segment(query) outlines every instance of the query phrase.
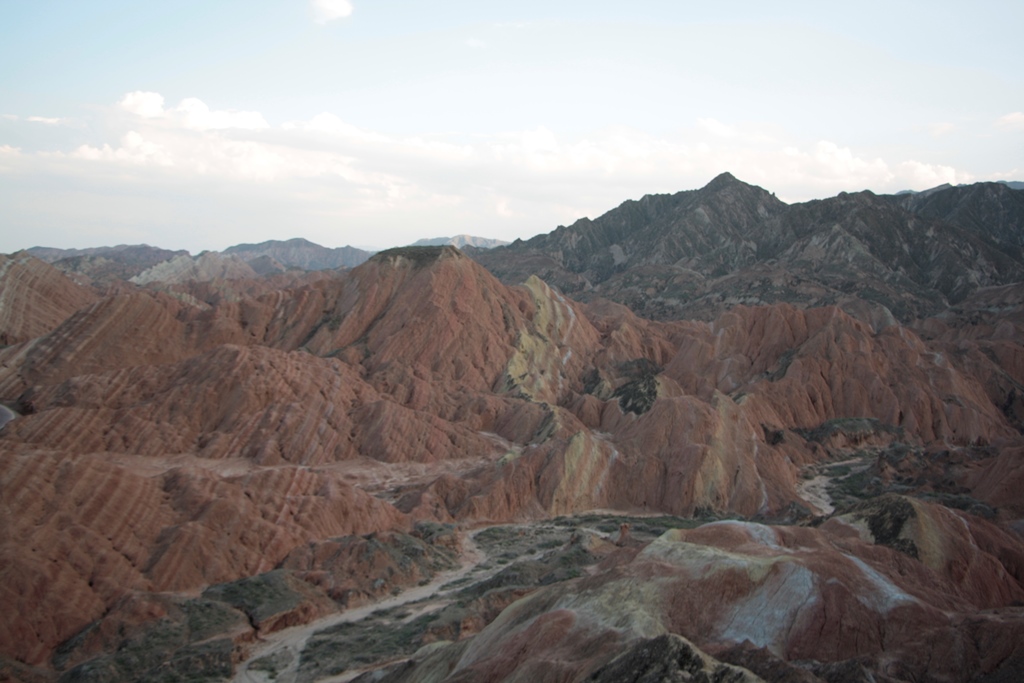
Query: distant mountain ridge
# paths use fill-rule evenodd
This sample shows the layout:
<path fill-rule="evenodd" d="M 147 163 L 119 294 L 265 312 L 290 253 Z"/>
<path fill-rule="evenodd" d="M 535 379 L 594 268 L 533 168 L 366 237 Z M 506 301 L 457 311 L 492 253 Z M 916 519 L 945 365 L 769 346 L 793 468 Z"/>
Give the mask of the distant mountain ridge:
<path fill-rule="evenodd" d="M 227 248 L 222 253 L 226 255 L 235 255 L 246 261 L 251 261 L 267 255 L 286 267 L 308 270 L 328 270 L 342 267 L 352 268 L 366 261 L 374 253 L 349 246 L 334 248 L 327 248 L 302 238 L 294 238 L 287 241 L 271 240 L 256 244 L 241 244 Z"/>
<path fill-rule="evenodd" d="M 123 244 L 111 247 L 100 247 L 80 249 L 67 249 L 44 247 L 32 247 L 25 251 L 39 259 L 51 264 L 64 259 L 90 257 L 102 257 L 118 261 L 150 261 L 154 264 L 162 260 L 166 260 L 174 256 L 189 253 L 184 250 L 169 250 L 144 244 L 138 245 L 127 245 Z"/>
<path fill-rule="evenodd" d="M 752 305 L 786 302 L 803 307 L 837 304 L 857 308 L 882 306 L 902 321 L 937 312 L 981 288 L 1024 280 L 1024 194 L 998 182 L 945 188 L 923 193 L 882 196 L 866 191 L 789 205 L 772 195 L 725 172 L 700 189 L 627 201 L 596 219 L 583 218 L 566 227 L 473 256 L 508 284 L 535 274 L 580 300 L 607 298 L 629 306 L 642 315 L 659 319 L 686 318 L 711 319 L 737 303 Z"/>
<path fill-rule="evenodd" d="M 450 245 L 461 248 L 468 246 L 477 248 L 488 249 L 509 244 L 509 242 L 496 239 L 461 234 L 453 237 L 441 237 L 420 239 L 409 246 L 437 246 Z"/>
<path fill-rule="evenodd" d="M 950 188 L 955 187 L 968 187 L 974 184 L 961 184 L 954 186 L 949 183 L 943 183 L 943 184 L 921 191 L 912 190 L 908 189 L 897 192 L 896 195 L 925 195 Z M 1004 185 L 1013 190 L 1024 190 L 1024 181 L 1012 181 L 1000 180 L 995 182 L 998 184 Z"/>
<path fill-rule="evenodd" d="M 205 252 L 197 256 L 180 255 L 156 265 L 131 278 L 131 282 L 141 285 L 159 282 L 166 283 L 182 283 L 190 281 L 207 281 L 217 279 L 241 279 L 258 277 L 258 273 L 237 255 L 225 255 L 215 252 Z"/>
<path fill-rule="evenodd" d="M 633 199 L 595 219 L 583 218 L 569 226 L 509 244 L 494 239 L 464 235 L 423 239 L 411 246 L 448 245 L 464 248 L 507 284 L 515 284 L 535 275 L 580 299 L 610 298 L 652 318 L 712 318 L 736 303 L 755 305 L 785 301 L 801 307 L 836 304 L 863 310 L 865 305 L 903 320 L 931 314 L 981 288 L 1021 281 L 1024 268 L 1024 195 L 1017 181 L 954 186 L 942 185 L 923 191 L 880 196 L 867 191 L 789 205 L 773 194 L 724 172 L 700 189 Z M 67 250 L 35 247 L 27 252 L 88 284 L 107 285 L 119 280 L 143 281 L 265 277 L 291 270 L 314 271 L 356 267 L 374 253 L 352 247 L 327 248 L 302 238 L 238 245 L 193 257 L 186 252 L 139 245 Z M 248 268 L 230 264 L 232 258 Z"/>
<path fill-rule="evenodd" d="M 25 252 L 82 281 L 102 286 L 120 280 L 141 284 L 160 281 L 179 282 L 189 279 L 207 280 L 217 278 L 237 279 L 271 275 L 293 269 L 312 271 L 355 267 L 368 259 L 374 252 L 351 247 L 327 248 L 300 237 L 284 241 L 272 240 L 257 244 L 241 244 L 230 247 L 221 252 L 209 251 L 193 256 L 187 250 L 169 250 L 147 245 L 123 245 L 82 249 L 65 249 L 46 247 L 32 247 Z"/>
<path fill-rule="evenodd" d="M 190 255 L 184 250 L 169 250 L 143 244 L 141 245 L 122 245 L 83 249 L 61 249 L 42 247 L 29 248 L 26 252 L 52 265 L 58 269 L 72 276 L 92 283 L 104 285 L 113 283 L 119 280 L 128 280 L 159 264 L 175 258 Z"/>

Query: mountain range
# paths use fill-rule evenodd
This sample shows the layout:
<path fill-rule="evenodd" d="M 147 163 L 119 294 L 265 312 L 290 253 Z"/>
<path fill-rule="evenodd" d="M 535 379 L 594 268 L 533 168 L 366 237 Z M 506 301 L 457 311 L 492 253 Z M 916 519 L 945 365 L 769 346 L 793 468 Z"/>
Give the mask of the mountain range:
<path fill-rule="evenodd" d="M 794 205 L 724 173 L 699 190 L 643 198 L 544 235 L 491 249 L 415 246 L 386 250 L 349 269 L 264 268 L 319 251 L 295 240 L 197 257 L 135 246 L 137 265 L 111 251 L 69 255 L 36 251 L 0 256 L 0 400 L 13 416 L 0 433 L 0 681 L 196 680 L 531 681 L 761 680 L 778 681 L 1015 681 L 1024 671 L 1024 226 L 1020 189 L 988 183 L 885 197 L 863 192 Z M 88 273 L 64 262 L 93 258 Z"/>
<path fill-rule="evenodd" d="M 509 284 L 533 272 L 582 301 L 603 297 L 625 304 L 644 316 L 660 319 L 688 318 L 711 319 L 735 304 L 759 305 L 785 301 L 800 306 L 883 307 L 903 321 L 940 312 L 980 288 L 1020 282 L 1024 277 L 1024 256 L 1020 227 L 1024 222 L 1024 193 L 995 182 L 910 195 L 878 196 L 866 191 L 788 206 L 763 189 L 740 182 L 726 172 L 701 189 L 669 195 L 651 195 L 626 203 L 594 220 L 587 219 L 474 257 Z"/>
<path fill-rule="evenodd" d="M 83 249 L 63 249 L 48 247 L 34 247 L 25 251 L 86 283 L 103 284 L 126 280 L 141 284 L 156 282 L 166 283 L 193 280 L 238 279 L 278 274 L 291 270 L 315 271 L 354 267 L 366 261 L 374 252 L 352 247 L 327 248 L 302 238 L 294 238 L 286 241 L 272 240 L 256 244 L 239 244 L 218 252 L 207 251 L 195 256 L 184 250 L 172 251 L 146 245 L 123 245 Z M 508 244 L 501 240 L 463 235 L 452 237 L 421 239 L 414 246 L 438 246 L 448 244 L 460 247 L 470 246 L 483 249 Z"/>

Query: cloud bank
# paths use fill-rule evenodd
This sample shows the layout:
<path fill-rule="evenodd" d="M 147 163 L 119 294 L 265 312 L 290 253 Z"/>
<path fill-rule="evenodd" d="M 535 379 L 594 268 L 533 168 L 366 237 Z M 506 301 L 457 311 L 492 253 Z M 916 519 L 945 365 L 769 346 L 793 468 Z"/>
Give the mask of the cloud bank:
<path fill-rule="evenodd" d="M 28 194 L 10 184 L 0 197 L 25 224 L 37 224 L 36 242 L 67 246 L 60 233 L 89 217 L 98 232 L 90 235 L 93 246 L 115 239 L 103 231 L 119 231 L 117 239 L 191 249 L 220 248 L 239 242 L 302 235 L 331 246 L 352 243 L 382 247 L 406 243 L 425 236 L 463 232 L 512 239 L 545 232 L 583 216 L 594 217 L 632 197 L 701 187 L 723 170 L 775 192 L 789 202 L 863 189 L 886 192 L 974 181 L 974 176 L 958 168 L 911 159 L 887 159 L 862 153 L 833 140 L 802 141 L 796 136 L 748 123 L 702 118 L 670 135 L 653 135 L 628 127 L 609 128 L 570 138 L 545 127 L 470 136 L 436 134 L 400 135 L 359 127 L 330 112 L 272 127 L 259 112 L 215 109 L 193 97 L 168 107 L 160 93 L 138 91 L 125 94 L 95 130 L 99 138 L 66 149 L 26 150 L 11 146 L 0 147 L 0 174 L 19 177 Z M 50 198 L 31 205 L 32 190 Z M 0 251 L 29 246 L 4 244 Z"/>

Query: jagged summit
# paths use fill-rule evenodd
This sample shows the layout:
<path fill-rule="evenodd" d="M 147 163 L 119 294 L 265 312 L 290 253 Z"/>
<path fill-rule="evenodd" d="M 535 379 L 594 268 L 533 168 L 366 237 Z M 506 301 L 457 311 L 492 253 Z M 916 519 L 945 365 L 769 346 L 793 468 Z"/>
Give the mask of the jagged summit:
<path fill-rule="evenodd" d="M 867 190 L 789 205 L 762 188 L 742 182 L 730 173 L 722 173 L 701 189 L 670 194 L 648 195 L 637 201 L 628 201 L 595 219 L 583 219 L 553 232 L 484 253 L 471 254 L 507 283 L 519 282 L 533 272 L 583 300 L 602 297 L 623 303 L 646 316 L 664 319 L 695 317 L 710 319 L 739 302 L 753 305 L 783 301 L 802 306 L 838 304 L 860 310 L 862 303 L 904 320 L 937 311 L 980 288 L 1018 282 L 1024 275 L 1024 196 L 1004 184 L 986 183 L 957 187 L 939 187 L 922 193 L 881 196 Z"/>
<path fill-rule="evenodd" d="M 748 187 L 755 187 L 737 179 L 734 175 L 727 171 L 717 176 L 701 189 L 701 191 L 712 193 L 739 186 Z"/>

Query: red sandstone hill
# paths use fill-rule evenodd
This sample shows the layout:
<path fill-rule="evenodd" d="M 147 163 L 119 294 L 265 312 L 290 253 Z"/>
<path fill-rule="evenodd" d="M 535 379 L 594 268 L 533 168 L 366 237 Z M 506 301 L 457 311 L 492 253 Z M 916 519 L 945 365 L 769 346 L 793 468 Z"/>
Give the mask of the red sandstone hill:
<path fill-rule="evenodd" d="M 0 255 L 0 347 L 20 343 L 47 333 L 78 309 L 99 299 L 97 294 L 89 288 L 76 284 L 51 266 L 23 252 L 8 256 Z"/>
<path fill-rule="evenodd" d="M 875 637 L 895 607 L 906 629 L 935 628 L 939 638 L 960 638 L 963 632 L 944 615 L 1006 606 L 1020 599 L 1021 540 L 1001 527 L 1019 520 L 1024 508 L 1009 482 L 1021 481 L 1020 387 L 1024 379 L 1020 307 L 1007 289 L 978 290 L 941 318 L 871 325 L 835 307 L 735 306 L 708 322 L 647 320 L 607 300 L 581 305 L 534 276 L 511 288 L 453 247 L 392 249 L 347 272 L 307 279 L 185 283 L 159 291 L 126 286 L 99 297 L 37 261 L 31 285 L 5 287 L 16 344 L 0 349 L 0 400 L 21 413 L 0 430 L 0 580 L 9 609 L 0 617 L 0 656 L 45 670 L 55 649 L 133 594 L 195 590 L 275 569 L 301 546 L 346 535 L 405 528 L 422 519 L 470 524 L 534 519 L 601 508 L 676 515 L 725 514 L 796 523 L 830 511 L 801 484 L 808 468 L 855 457 L 863 464 L 858 496 L 894 489 L 986 513 L 994 522 L 911 501 L 922 524 L 895 535 L 913 541 L 917 560 L 845 530 L 860 523 L 834 517 L 818 530 L 793 527 L 768 544 L 761 536 L 716 539 L 714 529 L 666 542 L 702 545 L 696 557 L 765 556 L 747 582 L 719 584 L 693 568 L 686 579 L 653 547 L 625 572 L 654 580 L 644 598 L 658 609 L 694 589 L 724 589 L 708 623 L 717 639 L 699 638 L 694 626 L 656 616 L 670 632 L 722 649 L 733 642 L 726 617 L 761 604 L 745 594 L 771 593 L 793 575 L 816 587 L 821 606 L 797 632 L 784 625 L 746 640 L 784 660 L 813 656 L 820 644 L 836 660 L 895 651 L 924 673 L 911 637 Z M 867 605 L 863 627 L 833 620 L 831 609 L 853 609 L 880 572 L 924 607 Z M 39 292 L 56 292 L 57 308 L 19 303 Z M 846 643 L 849 629 L 866 629 L 863 645 Z M 930 571 L 953 588 L 927 587 Z M 610 573 L 594 579 L 596 588 L 616 579 Z M 466 659 L 467 672 L 488 659 Z M 756 541 L 768 549 L 732 548 Z"/>

